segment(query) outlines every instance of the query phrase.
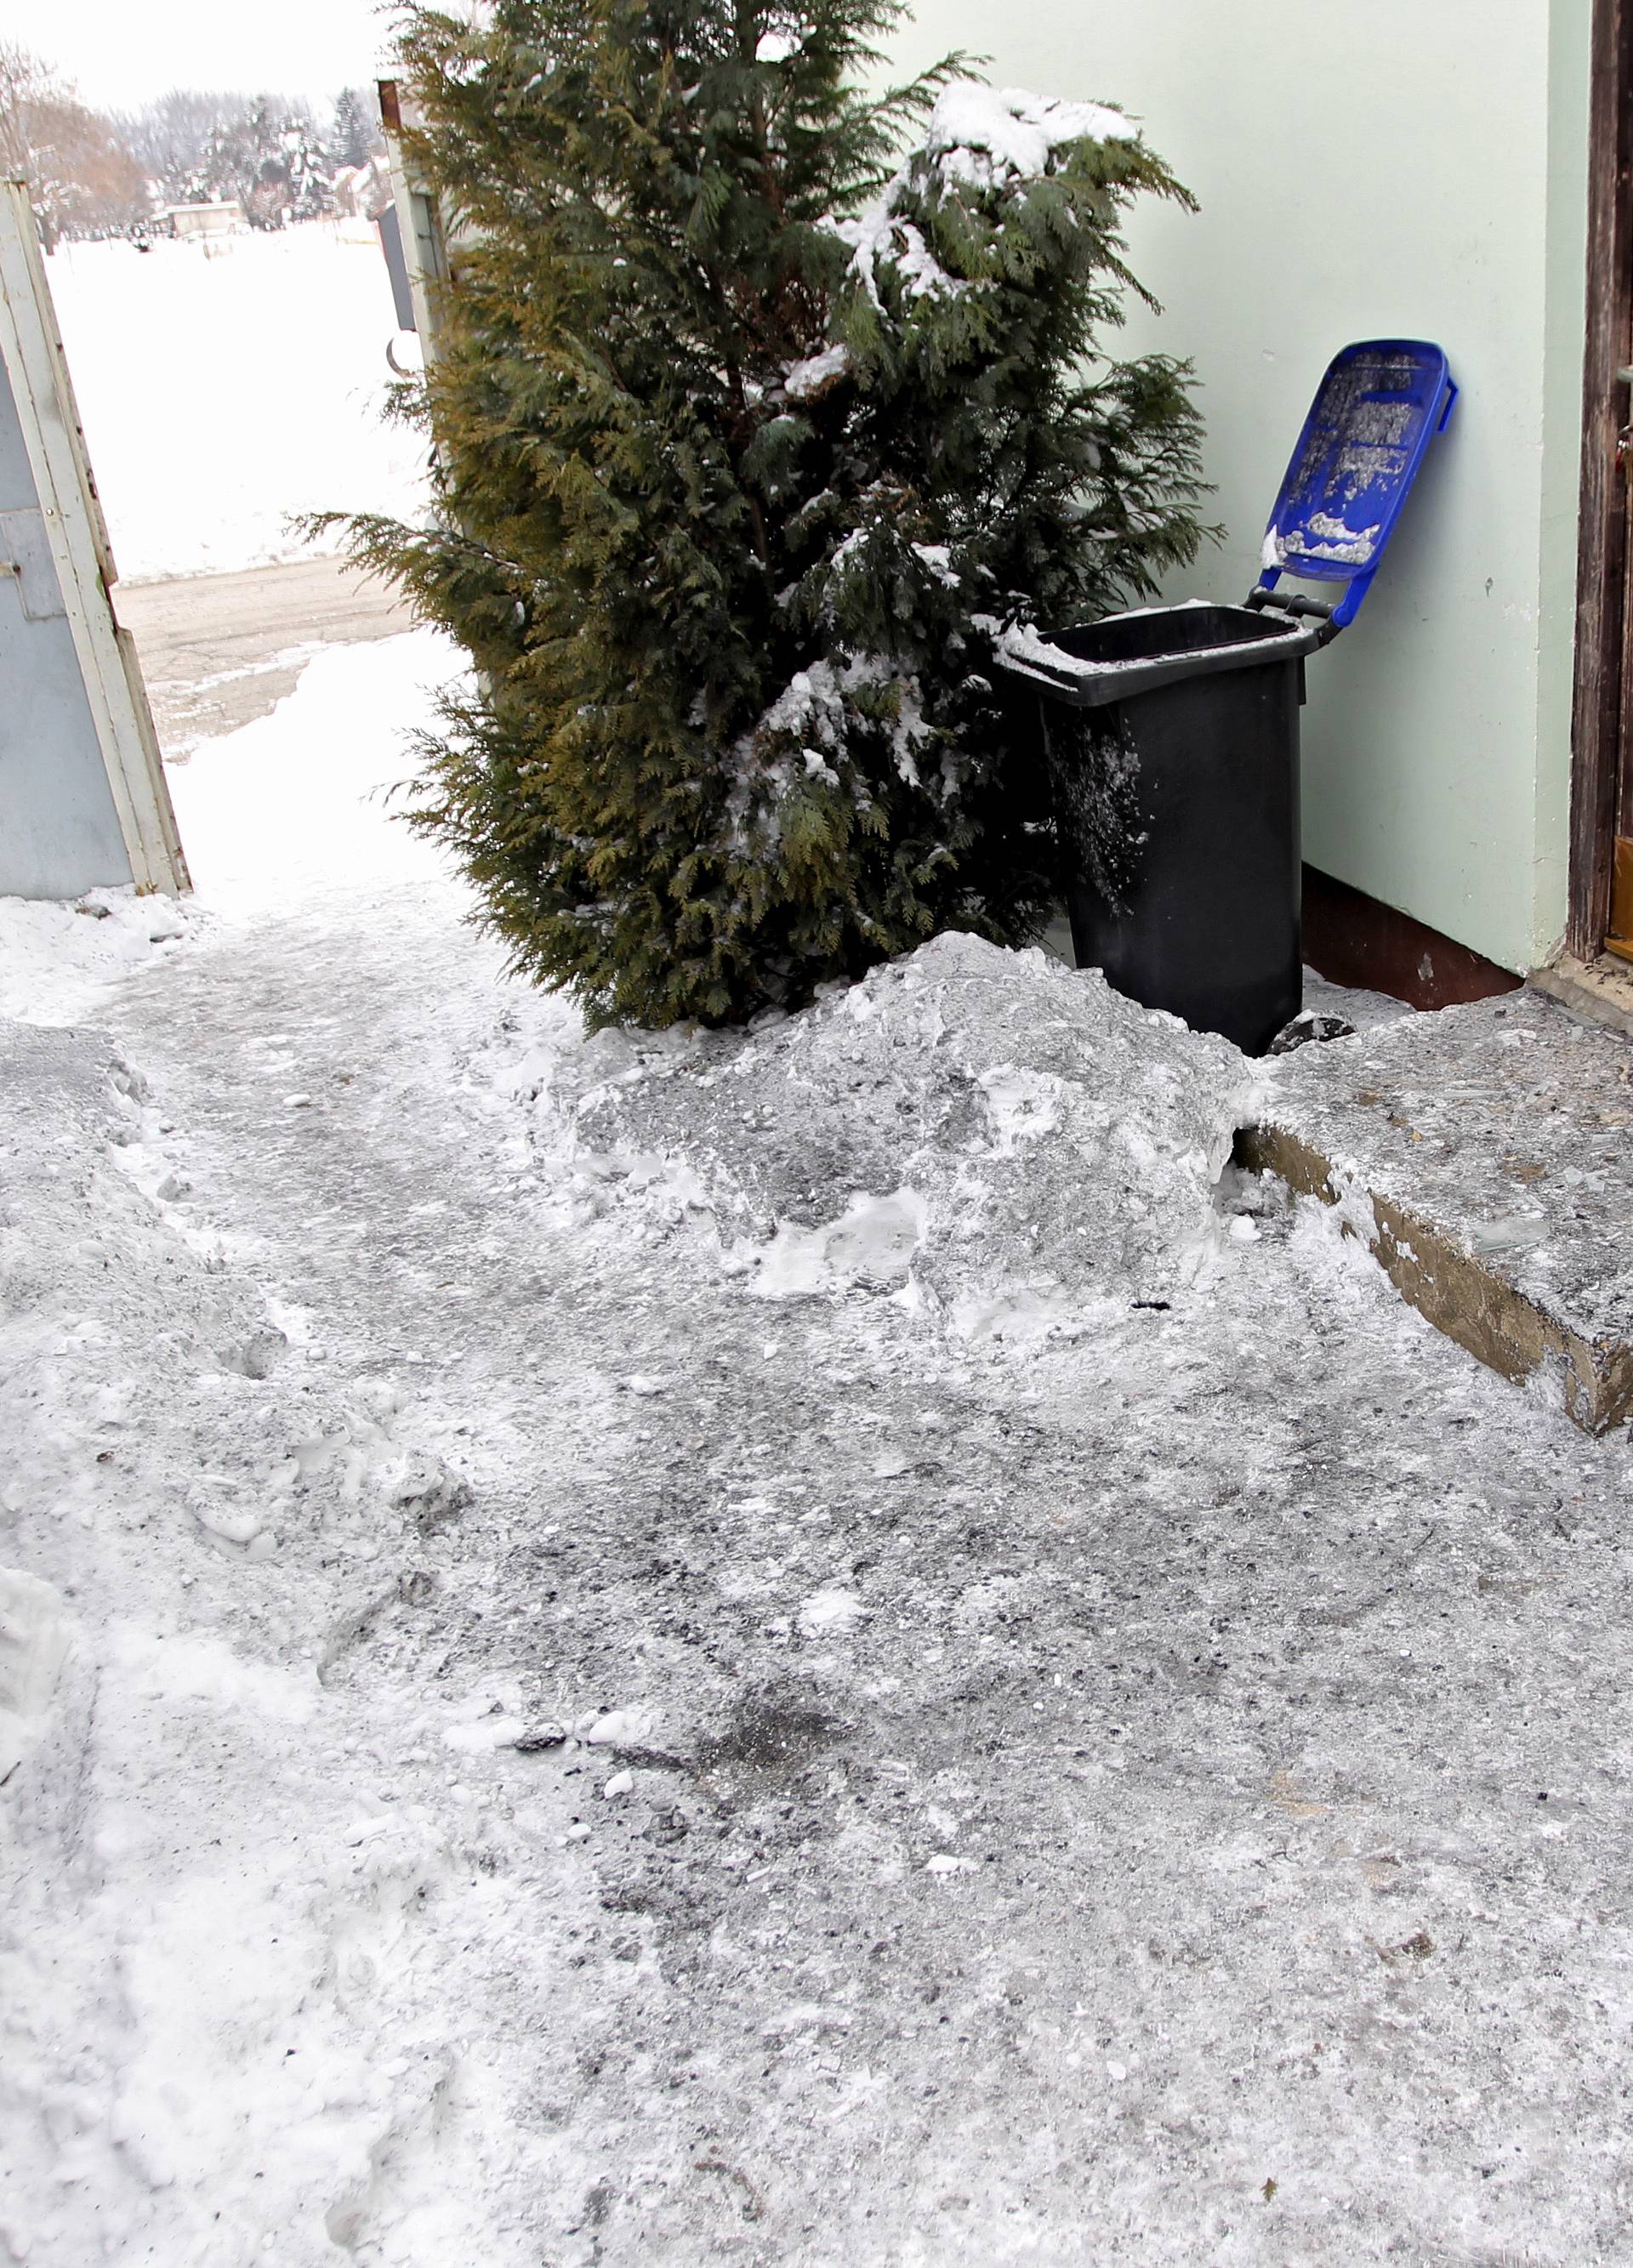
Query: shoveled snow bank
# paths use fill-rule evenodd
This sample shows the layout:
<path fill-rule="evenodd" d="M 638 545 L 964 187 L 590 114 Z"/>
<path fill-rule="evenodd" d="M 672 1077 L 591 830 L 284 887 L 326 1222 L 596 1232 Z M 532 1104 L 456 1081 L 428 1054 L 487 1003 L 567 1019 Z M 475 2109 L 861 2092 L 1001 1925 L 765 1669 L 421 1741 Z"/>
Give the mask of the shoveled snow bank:
<path fill-rule="evenodd" d="M 371 230 L 312 223 L 273 235 L 234 235 L 218 243 L 159 242 L 144 255 L 122 241 L 63 247 L 48 263 L 48 277 L 119 569 L 125 580 L 221 572 L 297 557 L 315 548 L 290 531 L 288 515 L 326 509 L 375 511 L 413 517 L 423 508 L 424 449 L 415 434 L 381 422 L 395 316 L 385 263 Z"/>
<path fill-rule="evenodd" d="M 128 887 L 94 889 L 75 902 L 0 898 L 0 1018 L 48 1023 L 71 1022 L 93 1011 L 107 983 L 152 960 L 200 929 L 200 916 L 191 900 L 178 901 L 158 894 L 141 895 Z"/>
<path fill-rule="evenodd" d="M 1214 1189 L 1252 1104 L 1253 1072 L 1233 1047 L 1122 998 L 1097 975 L 1068 970 L 1038 951 L 1009 953 L 969 935 L 947 934 L 801 1013 L 750 1034 L 653 1037 L 603 1034 L 562 1058 L 551 1087 L 547 1127 L 565 1106 L 585 1171 L 648 1190 L 654 1159 L 669 1169 L 662 1189 L 713 1215 L 731 1264 L 761 1296 L 785 1297 L 857 1287 L 899 1292 L 964 1335 L 1022 1336 L 1081 1325 L 1097 1301 L 1159 1300 L 1193 1278 L 1215 1245 Z"/>

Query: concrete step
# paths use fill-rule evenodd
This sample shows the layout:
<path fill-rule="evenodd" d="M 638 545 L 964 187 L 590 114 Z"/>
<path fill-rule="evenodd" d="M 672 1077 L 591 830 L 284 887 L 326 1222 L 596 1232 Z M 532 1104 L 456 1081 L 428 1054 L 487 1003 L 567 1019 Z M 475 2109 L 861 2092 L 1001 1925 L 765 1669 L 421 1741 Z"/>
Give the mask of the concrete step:
<path fill-rule="evenodd" d="M 1633 1039 L 1582 1021 L 1550 999 L 1523 992 L 1386 1023 L 1349 1039 L 1306 1046 L 1266 1066 L 1270 1083 L 1261 1120 L 1238 1138 L 1238 1160 L 1339 1208 L 1405 1298 L 1440 1329 L 1507 1378 L 1551 1378 L 1574 1420 L 1594 1433 L 1633 1418 Z"/>
<path fill-rule="evenodd" d="M 1559 1000 L 1581 1019 L 1607 1025 L 1633 1038 L 1633 965 L 1607 954 L 1590 963 L 1563 955 L 1549 967 L 1534 971 L 1529 980 L 1533 988 Z"/>

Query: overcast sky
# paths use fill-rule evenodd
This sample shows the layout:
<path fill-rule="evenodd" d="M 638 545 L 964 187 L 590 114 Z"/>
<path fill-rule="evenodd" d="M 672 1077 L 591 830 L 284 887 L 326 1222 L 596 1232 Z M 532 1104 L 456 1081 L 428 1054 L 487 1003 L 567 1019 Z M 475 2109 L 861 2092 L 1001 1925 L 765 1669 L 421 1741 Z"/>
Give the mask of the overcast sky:
<path fill-rule="evenodd" d="M 83 99 L 101 109 L 131 109 L 176 85 L 253 92 L 270 90 L 327 100 L 346 85 L 366 84 L 381 74 L 393 10 L 364 0 L 0 0 L 0 40 L 24 45 L 76 83 Z"/>

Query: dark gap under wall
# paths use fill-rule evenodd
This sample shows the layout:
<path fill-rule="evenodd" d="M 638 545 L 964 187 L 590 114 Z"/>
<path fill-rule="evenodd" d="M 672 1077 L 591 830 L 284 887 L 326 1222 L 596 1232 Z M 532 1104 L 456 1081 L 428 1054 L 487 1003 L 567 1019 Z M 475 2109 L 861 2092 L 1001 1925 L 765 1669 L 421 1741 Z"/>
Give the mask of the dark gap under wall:
<path fill-rule="evenodd" d="M 1525 980 L 1409 916 L 1306 864 L 1303 872 L 1303 952 L 1305 963 L 1331 983 L 1383 992 L 1422 1011 L 1487 998 L 1519 989 Z"/>

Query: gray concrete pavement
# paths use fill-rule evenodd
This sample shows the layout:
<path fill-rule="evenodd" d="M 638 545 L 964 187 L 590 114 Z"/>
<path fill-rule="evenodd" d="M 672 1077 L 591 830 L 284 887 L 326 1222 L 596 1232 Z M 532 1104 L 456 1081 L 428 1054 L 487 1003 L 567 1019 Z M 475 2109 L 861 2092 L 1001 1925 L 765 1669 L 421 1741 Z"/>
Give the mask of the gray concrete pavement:
<path fill-rule="evenodd" d="M 117 617 L 136 637 L 161 746 L 168 762 L 184 762 L 198 744 L 268 713 L 292 690 L 302 666 L 323 644 L 358 642 L 393 635 L 413 627 L 413 615 L 395 593 L 379 581 L 359 576 L 338 559 L 321 557 L 225 575 L 115 587 Z"/>
<path fill-rule="evenodd" d="M 1633 1418 L 1633 1273 L 1627 1262 L 1633 1222 L 1633 1049 L 1624 1035 L 1581 1020 L 1552 1001 L 1520 992 L 1398 1020 L 1356 1039 L 1303 1049 L 1277 1065 L 1261 1122 L 1241 1140 L 1247 1160 L 1281 1174 L 1295 1189 L 1339 1205 L 1405 1298 L 1444 1331 L 1503 1374 L 1520 1381 L 1545 1373 L 1579 1424 L 1597 1433 Z"/>

